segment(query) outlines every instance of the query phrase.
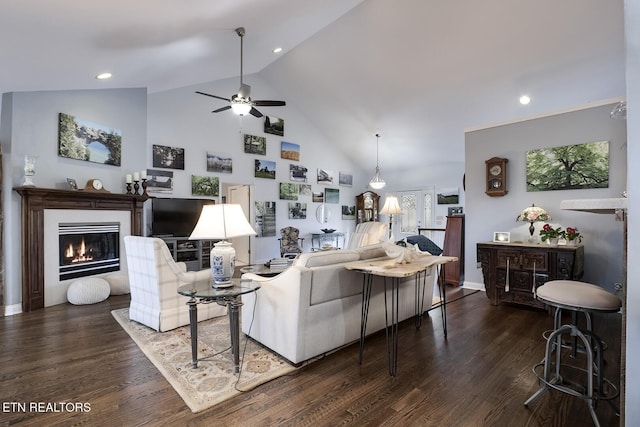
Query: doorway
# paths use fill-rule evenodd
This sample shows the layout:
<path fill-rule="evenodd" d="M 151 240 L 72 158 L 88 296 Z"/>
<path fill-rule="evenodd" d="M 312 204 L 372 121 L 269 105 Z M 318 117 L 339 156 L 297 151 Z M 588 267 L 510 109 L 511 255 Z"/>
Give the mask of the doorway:
<path fill-rule="evenodd" d="M 227 203 L 234 204 L 239 204 L 242 208 L 249 223 L 252 223 L 251 217 L 252 195 L 252 189 L 250 185 L 244 184 L 230 184 L 226 189 L 227 199 Z M 236 265 L 241 266 L 248 265 L 252 263 L 251 245 L 252 239 L 250 235 L 245 237 L 237 237 L 232 239 L 233 245 L 236 252 Z"/>

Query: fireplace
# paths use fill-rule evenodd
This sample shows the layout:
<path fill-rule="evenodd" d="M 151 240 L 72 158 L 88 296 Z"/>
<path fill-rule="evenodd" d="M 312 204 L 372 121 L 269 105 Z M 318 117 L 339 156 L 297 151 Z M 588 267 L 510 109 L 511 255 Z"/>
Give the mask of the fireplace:
<path fill-rule="evenodd" d="M 33 187 L 18 187 L 13 189 L 22 196 L 21 208 L 22 214 L 21 226 L 22 234 L 22 305 L 25 312 L 39 309 L 48 306 L 66 302 L 66 292 L 71 280 L 63 281 L 58 280 L 59 270 L 59 248 L 58 223 L 94 223 L 98 217 L 100 221 L 120 223 L 120 239 L 118 247 L 123 248 L 123 237 L 128 234 L 142 235 L 143 227 L 143 204 L 148 199 L 147 195 L 123 194 L 104 192 L 78 191 Z M 122 258 L 120 269 L 126 269 L 126 259 Z"/>
<path fill-rule="evenodd" d="M 60 223 L 58 227 L 59 247 L 59 280 L 66 280 L 116 271 L 120 269 L 119 245 L 120 223 L 74 223 L 70 224 Z"/>

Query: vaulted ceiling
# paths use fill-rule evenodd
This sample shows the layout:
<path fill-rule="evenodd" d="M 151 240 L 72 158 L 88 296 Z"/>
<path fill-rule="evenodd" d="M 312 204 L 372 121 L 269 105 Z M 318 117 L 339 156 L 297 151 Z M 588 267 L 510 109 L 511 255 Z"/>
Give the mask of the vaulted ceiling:
<path fill-rule="evenodd" d="M 155 92 L 238 76 L 238 39 L 233 29 L 246 26 L 244 74 L 258 73 L 290 104 L 307 116 L 359 166 L 372 169 L 375 164 L 375 132 L 381 132 L 380 147 L 381 167 L 391 170 L 463 161 L 465 129 L 538 115 L 625 95 L 623 0 L 486 0 L 482 1 L 406 0 L 149 0 L 97 2 L 82 0 L 0 0 L 0 92 L 107 88 L 146 87 Z M 95 74 L 110 70 L 114 76 L 108 81 L 95 80 Z M 532 101 L 526 107 L 517 102 L 521 94 L 528 94 Z M 276 46 L 284 48 L 280 54 L 271 53 Z M 254 88 L 253 98 L 261 98 Z"/>

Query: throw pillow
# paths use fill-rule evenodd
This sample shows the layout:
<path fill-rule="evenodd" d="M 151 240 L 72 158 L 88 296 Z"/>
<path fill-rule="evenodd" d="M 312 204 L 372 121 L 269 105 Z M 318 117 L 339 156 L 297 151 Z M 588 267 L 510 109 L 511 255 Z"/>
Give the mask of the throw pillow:
<path fill-rule="evenodd" d="M 442 254 L 443 250 L 430 239 L 423 235 L 414 235 L 406 238 L 407 243 L 409 243 L 413 245 L 417 244 L 420 250 L 424 252 L 425 251 L 437 256 Z"/>

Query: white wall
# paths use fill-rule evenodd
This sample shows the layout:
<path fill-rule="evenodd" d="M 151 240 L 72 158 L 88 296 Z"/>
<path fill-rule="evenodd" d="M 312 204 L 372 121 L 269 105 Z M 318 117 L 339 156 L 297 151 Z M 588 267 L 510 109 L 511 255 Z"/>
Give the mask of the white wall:
<path fill-rule="evenodd" d="M 615 283 L 622 283 L 622 269 L 623 231 L 622 222 L 616 222 L 613 215 L 597 215 L 589 213 L 560 210 L 560 202 L 565 199 L 602 198 L 619 197 L 626 187 L 626 122 L 622 120 L 612 120 L 609 115 L 615 103 L 600 106 L 466 133 L 465 152 L 466 178 L 466 207 L 465 282 L 483 283 L 481 269 L 477 268 L 476 246 L 478 242 L 491 241 L 493 231 L 510 231 L 512 241 L 525 240 L 529 237 L 528 223 L 514 221 L 521 210 L 533 203 L 546 209 L 552 217 L 552 224 L 577 227 L 584 236 L 583 243 L 585 247 L 585 272 L 582 280 L 595 283 L 613 292 Z M 610 159 L 609 187 L 601 189 L 526 192 L 526 151 L 534 149 L 578 144 L 597 141 L 609 141 Z M 508 194 L 502 197 L 490 197 L 485 194 L 485 160 L 493 157 L 503 157 L 509 159 L 507 166 L 507 184 Z M 537 223 L 535 235 L 539 237 L 538 230 L 544 223 Z"/>
<path fill-rule="evenodd" d="M 218 176 L 221 184 L 249 184 L 254 186 L 254 201 L 276 201 L 276 236 L 252 238 L 254 243 L 252 256 L 253 262 L 263 262 L 279 256 L 279 229 L 290 225 L 299 228 L 304 240 L 305 250 L 310 250 L 311 241 L 309 233 L 319 233 L 321 228 L 333 228 L 339 231 L 351 232 L 355 226 L 355 220 L 341 220 L 341 205 L 355 205 L 355 196 L 365 190 L 369 178 L 361 171 L 355 169 L 310 120 L 299 113 L 294 103 L 287 99 L 286 107 L 259 107 L 261 113 L 283 118 L 285 124 L 284 137 L 264 133 L 264 119 L 251 116 L 240 118 L 228 110 L 220 113 L 210 113 L 215 109 L 225 106 L 225 101 L 194 94 L 196 90 L 229 98 L 239 87 L 238 78 L 219 81 L 150 94 L 148 109 L 148 140 L 147 161 L 151 168 L 151 144 L 157 144 L 185 148 L 185 170 L 174 170 L 174 197 L 191 197 L 191 175 Z M 308 182 L 314 191 L 324 191 L 326 187 L 340 189 L 340 204 L 327 204 L 332 213 L 330 221 L 322 226 L 316 221 L 315 212 L 319 203 L 312 202 L 310 197 L 300 197 L 298 201 L 307 204 L 307 220 L 288 219 L 288 201 L 279 199 L 279 182 L 289 182 L 289 164 L 303 165 L 308 169 Z M 207 151 L 227 153 L 233 160 L 233 174 L 206 172 L 205 157 Z M 244 77 L 244 82 L 252 86 L 252 99 L 281 99 L 268 84 L 256 75 Z M 267 138 L 267 152 L 265 156 L 243 153 L 243 134 L 263 136 Z M 254 177 L 254 159 L 276 161 L 276 180 Z M 300 161 L 292 161 L 280 158 L 280 149 L 282 140 L 300 145 Z M 317 168 L 333 170 L 335 181 L 334 185 L 320 185 L 316 183 Z M 353 175 L 353 187 L 338 186 L 338 175 L 340 171 Z"/>
<path fill-rule="evenodd" d="M 146 116 L 147 94 L 146 89 L 120 89 L 114 90 L 19 92 L 3 94 L 2 123 L 4 239 L 5 277 L 5 304 L 9 306 L 21 303 L 21 226 L 20 207 L 21 197 L 12 189 L 21 184 L 23 173 L 23 159 L 25 154 L 37 155 L 36 174 L 33 180 L 38 187 L 53 188 L 66 188 L 66 177 L 75 178 L 79 186 L 83 187 L 89 178 L 99 178 L 103 180 L 106 189 L 116 193 L 124 193 L 124 176 L 126 172 L 143 169 L 145 165 L 146 145 Z M 115 128 L 122 132 L 122 165 L 119 167 L 58 157 L 58 116 L 60 112 L 71 114 L 83 119 Z"/>

